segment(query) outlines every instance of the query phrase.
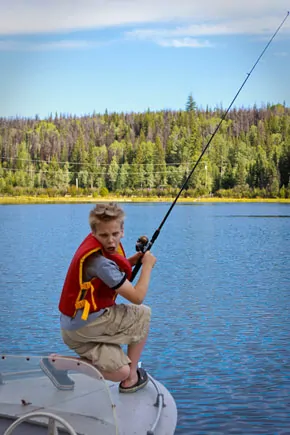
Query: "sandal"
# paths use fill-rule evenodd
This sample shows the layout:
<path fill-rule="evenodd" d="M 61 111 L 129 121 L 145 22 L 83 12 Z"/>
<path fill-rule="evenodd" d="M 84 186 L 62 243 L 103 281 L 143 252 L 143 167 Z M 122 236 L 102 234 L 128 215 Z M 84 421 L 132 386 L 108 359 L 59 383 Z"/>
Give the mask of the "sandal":
<path fill-rule="evenodd" d="M 129 387 L 123 387 L 121 383 L 119 385 L 119 392 L 122 393 L 133 393 L 145 387 L 147 384 L 149 380 L 149 378 L 146 372 L 143 368 L 137 368 L 137 372 L 138 378 L 137 382 L 133 385 Z"/>

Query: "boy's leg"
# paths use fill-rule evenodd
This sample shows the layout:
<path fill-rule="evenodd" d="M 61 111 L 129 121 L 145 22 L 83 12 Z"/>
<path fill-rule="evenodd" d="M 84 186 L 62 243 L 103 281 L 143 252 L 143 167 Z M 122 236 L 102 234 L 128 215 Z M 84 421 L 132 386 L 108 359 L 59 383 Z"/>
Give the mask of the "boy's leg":
<path fill-rule="evenodd" d="M 130 373 L 130 366 L 128 365 L 126 365 L 113 372 L 105 371 L 101 371 L 102 374 L 106 380 L 109 380 L 113 382 L 120 382 L 125 381 L 128 377 Z"/>
<path fill-rule="evenodd" d="M 66 331 L 62 330 L 62 336 L 65 343 L 69 348 L 78 354 L 79 358 L 75 357 L 65 357 L 66 361 L 65 361 L 60 358 L 55 358 L 55 367 L 70 370 L 76 370 L 76 362 L 83 361 L 97 369 L 104 378 L 104 379 L 116 382 L 120 382 L 128 378 L 130 374 L 130 358 L 125 354 L 120 345 L 114 343 L 94 342 L 94 338 L 86 335 L 92 333 L 91 328 L 82 329 L 82 331 Z M 77 366 L 77 370 L 92 377 L 93 373 L 90 367 L 85 364 Z M 51 355 L 51 357 L 56 356 L 57 355 Z M 71 363 L 67 362 L 71 359 Z"/>
<path fill-rule="evenodd" d="M 126 388 L 131 386 L 135 384 L 138 380 L 138 372 L 137 374 L 138 363 L 140 359 L 141 354 L 146 343 L 147 338 L 148 334 L 147 335 L 147 336 L 143 338 L 143 339 L 140 343 L 128 345 L 128 349 L 127 354 L 131 361 L 130 368 L 129 376 L 123 380 L 122 385 L 122 386 Z"/>
<path fill-rule="evenodd" d="M 142 382 L 142 377 L 141 372 L 146 372 L 137 369 L 141 354 L 145 345 L 148 333 L 150 320 L 151 311 L 149 307 L 144 306 L 128 305 L 121 304 L 110 308 L 108 312 L 86 326 L 76 331 L 62 331 L 63 339 L 70 349 L 74 350 L 80 357 L 90 361 L 102 374 L 104 378 L 116 382 L 122 382 L 122 387 L 128 388 L 138 382 Z M 127 355 L 126 356 L 119 345 L 128 345 Z"/>
<path fill-rule="evenodd" d="M 65 371 L 69 370 L 73 371 L 76 370 L 82 373 L 92 377 L 96 377 L 97 373 L 93 371 L 97 368 L 97 369 L 105 379 L 115 382 L 120 382 L 128 378 L 130 373 L 130 369 L 129 365 L 125 365 L 119 369 L 114 372 L 109 372 L 102 370 L 98 368 L 89 360 L 85 358 L 81 358 L 61 355 L 56 354 L 52 354 L 47 358 L 50 363 L 55 369 Z M 79 364 L 80 360 L 87 364 Z"/>
<path fill-rule="evenodd" d="M 128 345 L 128 349 L 127 354 L 131 362 L 129 365 L 124 365 L 119 369 L 113 372 L 111 371 L 106 371 L 98 368 L 98 370 L 106 380 L 109 380 L 115 382 L 119 382 L 123 381 L 121 386 L 128 387 L 135 384 L 138 380 L 138 376 L 137 372 L 138 364 L 147 339 L 146 335 L 141 342 L 134 344 Z M 61 357 L 55 354 L 51 354 L 50 359 L 55 358 L 54 363 L 55 367 L 60 370 L 63 368 L 67 370 L 75 370 L 76 366 L 75 363 L 79 358 L 64 356 L 65 360 L 56 357 Z M 78 366 L 78 370 L 85 374 L 92 375 L 92 371 L 86 365 Z M 95 367 L 91 361 L 85 358 L 81 358 L 87 363 Z M 71 359 L 72 361 L 71 367 L 67 360 Z"/>

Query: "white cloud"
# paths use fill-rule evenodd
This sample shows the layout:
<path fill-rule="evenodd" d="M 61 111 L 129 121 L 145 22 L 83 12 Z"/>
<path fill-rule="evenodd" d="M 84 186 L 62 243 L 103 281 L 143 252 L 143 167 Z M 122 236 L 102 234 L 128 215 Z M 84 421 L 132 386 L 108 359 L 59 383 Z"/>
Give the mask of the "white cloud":
<path fill-rule="evenodd" d="M 183 47 L 192 48 L 203 48 L 212 47 L 214 46 L 208 42 L 210 41 L 204 41 L 202 42 L 196 39 L 185 37 L 186 38 L 172 39 L 157 39 L 156 42 L 159 45 L 165 47 L 172 47 L 179 48 Z"/>
<path fill-rule="evenodd" d="M 128 25 L 166 23 L 192 23 L 191 33 L 185 36 L 198 35 L 221 34 L 236 33 L 236 27 L 239 33 L 272 33 L 282 19 L 289 7 L 289 0 L 245 0 L 241 1 L 227 0 L 127 0 L 54 0 L 47 1 L 37 0 L 1 0 L 0 29 L 0 34 L 4 35 L 57 32 L 66 32 L 72 30 L 99 28 Z M 290 18 L 282 31 L 290 31 Z"/>
<path fill-rule="evenodd" d="M 282 52 L 278 52 L 274 53 L 275 56 L 282 57 L 286 57 L 290 54 L 289 53 L 284 51 Z"/>
<path fill-rule="evenodd" d="M 196 37 L 205 36 L 234 35 L 241 34 L 262 35 L 270 33 L 273 34 L 277 27 L 280 23 L 272 17 L 268 17 L 262 24 L 258 18 L 250 18 L 241 20 L 237 19 L 233 21 L 227 21 L 225 20 L 213 23 L 194 24 L 175 27 L 148 29 L 137 29 L 126 32 L 126 36 L 135 39 L 154 40 L 152 39 L 160 38 L 189 36 Z"/>
<path fill-rule="evenodd" d="M 68 49 L 87 49 L 95 47 L 101 44 L 83 40 L 63 40 L 45 43 L 33 42 L 32 43 L 28 42 L 17 41 L 11 40 L 0 41 L 0 52 L 3 51 L 44 51 Z"/>
<path fill-rule="evenodd" d="M 268 17 L 261 23 L 259 18 L 250 17 L 242 19 L 238 18 L 232 21 L 222 20 L 218 22 L 208 23 L 179 25 L 174 27 L 169 25 L 165 27 L 153 28 L 139 28 L 125 32 L 125 38 L 133 40 L 138 40 L 151 41 L 163 46 L 184 47 L 211 47 L 214 45 L 207 40 L 203 41 L 199 39 L 206 36 L 209 37 L 229 35 L 242 35 L 244 34 L 255 35 L 262 39 L 269 40 L 269 34 L 273 34 L 282 20 L 277 22 L 274 17 Z"/>

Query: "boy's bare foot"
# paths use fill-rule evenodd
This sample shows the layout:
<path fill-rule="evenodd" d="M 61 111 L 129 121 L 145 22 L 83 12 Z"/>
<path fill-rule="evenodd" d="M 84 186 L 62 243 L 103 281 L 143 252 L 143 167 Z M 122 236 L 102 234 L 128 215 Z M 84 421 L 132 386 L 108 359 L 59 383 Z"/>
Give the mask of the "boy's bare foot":
<path fill-rule="evenodd" d="M 123 387 L 128 388 L 126 387 L 131 387 L 131 386 L 136 384 L 138 381 L 138 377 L 137 372 L 134 372 L 136 373 L 131 376 L 130 376 L 125 380 L 121 382 L 122 386 Z"/>
<path fill-rule="evenodd" d="M 137 377 L 133 377 L 135 378 L 135 383 L 132 382 L 134 382 L 133 378 L 128 378 L 124 381 L 119 384 L 119 392 L 122 393 L 133 393 L 145 387 L 147 384 L 149 380 L 148 376 L 146 372 L 143 368 L 138 368 L 136 373 Z"/>

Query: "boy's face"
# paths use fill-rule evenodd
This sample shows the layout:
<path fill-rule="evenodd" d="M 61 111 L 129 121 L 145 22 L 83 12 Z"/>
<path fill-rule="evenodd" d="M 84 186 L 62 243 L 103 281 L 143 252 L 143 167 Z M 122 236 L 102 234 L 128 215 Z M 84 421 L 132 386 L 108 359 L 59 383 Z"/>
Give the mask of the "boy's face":
<path fill-rule="evenodd" d="M 114 220 L 107 222 L 98 222 L 96 233 L 94 235 L 98 241 L 102 244 L 106 252 L 111 253 L 111 254 L 116 253 L 117 248 L 120 242 L 120 239 L 124 236 L 123 223 L 119 220 Z"/>

